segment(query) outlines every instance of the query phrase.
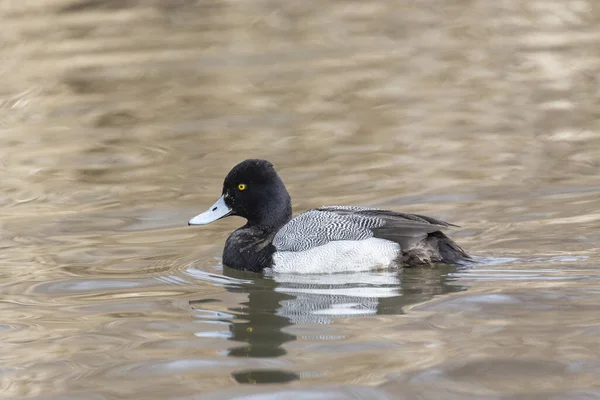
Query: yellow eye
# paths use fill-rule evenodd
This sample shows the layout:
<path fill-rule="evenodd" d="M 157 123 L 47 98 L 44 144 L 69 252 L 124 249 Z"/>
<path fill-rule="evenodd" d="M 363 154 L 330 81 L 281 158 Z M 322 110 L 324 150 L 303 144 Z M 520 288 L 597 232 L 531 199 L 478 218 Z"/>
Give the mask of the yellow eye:
<path fill-rule="evenodd" d="M 242 191 L 246 189 L 246 185 L 242 183 L 240 183 L 240 185 L 239 183 L 237 187 L 238 189 L 238 190 Z"/>

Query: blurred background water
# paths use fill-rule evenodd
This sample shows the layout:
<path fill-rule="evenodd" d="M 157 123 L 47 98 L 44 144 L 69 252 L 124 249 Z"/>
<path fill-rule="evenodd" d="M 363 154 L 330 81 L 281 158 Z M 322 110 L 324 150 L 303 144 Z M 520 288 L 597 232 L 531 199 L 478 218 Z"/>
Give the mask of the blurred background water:
<path fill-rule="evenodd" d="M 8 399 L 449 399 L 600 399 L 600 291 L 598 253 L 600 238 L 600 4 L 589 0 L 350 1 L 194 0 L 5 0 L 0 3 L 0 333 L 0 397 Z M 187 219 L 208 207 L 219 195 L 224 174 L 238 161 L 256 157 L 271 159 L 289 188 L 296 212 L 326 204 L 368 205 L 435 216 L 463 226 L 451 236 L 480 260 L 470 268 L 447 267 L 314 277 L 247 274 L 222 267 L 219 261 L 224 240 L 242 221 L 234 218 L 199 228 L 187 228 Z"/>

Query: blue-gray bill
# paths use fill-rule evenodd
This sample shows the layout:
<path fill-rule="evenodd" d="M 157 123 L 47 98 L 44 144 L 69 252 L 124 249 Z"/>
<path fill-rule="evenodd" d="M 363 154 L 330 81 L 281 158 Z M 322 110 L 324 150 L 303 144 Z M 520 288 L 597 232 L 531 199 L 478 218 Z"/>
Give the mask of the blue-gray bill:
<path fill-rule="evenodd" d="M 232 210 L 225 202 L 222 195 L 208 210 L 196 216 L 189 220 L 188 225 L 204 225 L 225 217 L 231 214 Z"/>

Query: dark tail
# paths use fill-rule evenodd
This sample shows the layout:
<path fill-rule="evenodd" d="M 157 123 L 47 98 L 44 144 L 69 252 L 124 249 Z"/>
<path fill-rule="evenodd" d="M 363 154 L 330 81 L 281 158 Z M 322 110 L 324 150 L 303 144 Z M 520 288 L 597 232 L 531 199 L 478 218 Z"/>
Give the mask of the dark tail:
<path fill-rule="evenodd" d="M 428 234 L 426 241 L 430 242 L 433 249 L 437 248 L 440 258 L 439 262 L 450 264 L 454 264 L 463 261 L 472 261 L 472 258 L 457 244 L 443 233 L 439 231 Z"/>
<path fill-rule="evenodd" d="M 461 247 L 448 237 L 442 231 L 437 231 L 430 234 L 418 244 L 403 251 L 402 258 L 402 263 L 404 267 L 412 267 L 422 265 L 433 264 L 437 263 L 452 264 L 468 261 L 472 261 L 472 259 Z"/>

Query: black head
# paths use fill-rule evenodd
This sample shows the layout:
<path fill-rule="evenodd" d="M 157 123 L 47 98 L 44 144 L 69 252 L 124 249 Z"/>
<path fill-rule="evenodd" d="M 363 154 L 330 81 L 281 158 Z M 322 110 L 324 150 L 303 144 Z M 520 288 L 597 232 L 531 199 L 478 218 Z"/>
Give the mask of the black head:
<path fill-rule="evenodd" d="M 269 161 L 257 159 L 250 159 L 237 164 L 227 175 L 223 184 L 222 196 L 210 209 L 190 220 L 189 225 L 206 224 L 229 215 L 236 215 L 247 219 L 249 225 L 261 226 L 267 229 L 277 229 L 291 219 L 291 199 L 282 181 Z"/>

